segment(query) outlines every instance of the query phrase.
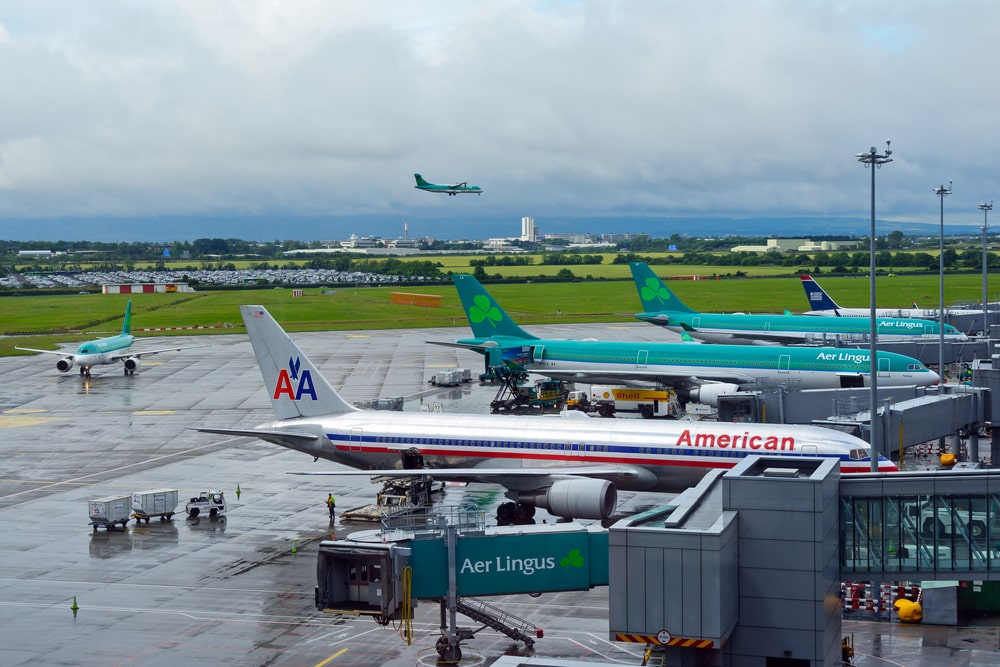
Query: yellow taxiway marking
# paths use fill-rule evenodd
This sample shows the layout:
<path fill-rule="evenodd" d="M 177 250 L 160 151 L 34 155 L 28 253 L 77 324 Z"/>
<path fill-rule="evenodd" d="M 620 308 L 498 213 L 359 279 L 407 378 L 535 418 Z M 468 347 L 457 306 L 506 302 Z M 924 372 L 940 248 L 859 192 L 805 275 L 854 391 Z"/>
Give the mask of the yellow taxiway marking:
<path fill-rule="evenodd" d="M 49 410 L 39 408 L 35 409 L 21 408 L 17 408 L 4 411 L 4 414 L 34 414 L 46 412 Z"/>
<path fill-rule="evenodd" d="M 315 665 L 315 667 L 323 667 L 335 659 L 349 650 L 349 648 L 343 648 L 326 659 Z"/>
<path fill-rule="evenodd" d="M 177 411 L 171 410 L 143 410 L 139 411 L 132 412 L 133 415 L 144 416 L 157 416 L 170 415 L 175 413 Z"/>
<path fill-rule="evenodd" d="M 38 417 L 26 416 L 0 415 L 0 428 L 13 428 L 39 425 L 59 421 L 64 421 L 66 418 L 54 417 Z"/>
<path fill-rule="evenodd" d="M 348 334 L 347 333 L 346 338 L 369 338 L 372 336 L 365 334 Z"/>

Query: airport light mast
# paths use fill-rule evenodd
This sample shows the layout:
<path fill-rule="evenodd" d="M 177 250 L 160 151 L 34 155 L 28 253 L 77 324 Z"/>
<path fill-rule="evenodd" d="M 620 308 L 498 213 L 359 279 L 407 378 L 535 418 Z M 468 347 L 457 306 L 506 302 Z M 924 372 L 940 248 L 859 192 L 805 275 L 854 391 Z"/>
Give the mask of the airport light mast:
<path fill-rule="evenodd" d="M 944 276 L 943 239 L 944 235 L 943 226 L 943 208 L 945 196 L 952 194 L 952 181 L 949 181 L 949 186 L 946 188 L 943 184 L 933 190 L 934 194 L 940 197 L 940 223 L 939 246 L 939 366 L 938 370 L 941 378 L 942 383 L 947 383 L 944 361 L 944 329 L 945 325 L 944 302 Z"/>
<path fill-rule="evenodd" d="M 875 170 L 892 160 L 889 140 L 887 140 L 884 154 L 879 154 L 875 147 L 871 147 L 869 152 L 856 154 L 858 161 L 864 164 L 866 169 L 871 167 L 871 197 L 870 246 L 870 380 L 870 425 L 871 471 L 878 472 L 878 457 L 881 453 L 880 440 L 881 425 L 877 415 L 877 383 L 878 369 L 876 353 L 877 328 L 876 305 L 875 259 L 876 255 L 875 218 Z"/>
<path fill-rule="evenodd" d="M 988 213 L 993 207 L 993 200 L 988 203 L 978 204 L 978 208 L 984 212 L 984 222 L 982 228 L 982 290 L 983 324 L 983 336 L 989 338 L 988 312 L 987 273 L 987 237 L 988 223 L 987 219 Z"/>

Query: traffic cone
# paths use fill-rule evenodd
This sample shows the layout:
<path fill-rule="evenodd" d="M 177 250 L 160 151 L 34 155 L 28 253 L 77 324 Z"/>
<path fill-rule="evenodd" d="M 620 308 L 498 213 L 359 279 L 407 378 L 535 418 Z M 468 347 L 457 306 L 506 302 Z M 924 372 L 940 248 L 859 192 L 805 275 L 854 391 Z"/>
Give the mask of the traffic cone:
<path fill-rule="evenodd" d="M 71 609 L 74 613 L 78 611 L 79 607 L 77 603 L 77 599 L 76 595 L 74 595 L 73 600 L 71 607 Z"/>
<path fill-rule="evenodd" d="M 235 493 L 238 501 L 240 499 L 241 491 L 239 483 L 238 482 Z"/>

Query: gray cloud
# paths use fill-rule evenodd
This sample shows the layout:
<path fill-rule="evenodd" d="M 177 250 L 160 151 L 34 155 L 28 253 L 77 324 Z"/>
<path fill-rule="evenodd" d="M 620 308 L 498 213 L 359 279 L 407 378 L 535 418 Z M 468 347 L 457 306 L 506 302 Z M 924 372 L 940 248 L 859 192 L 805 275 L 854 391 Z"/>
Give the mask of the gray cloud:
<path fill-rule="evenodd" d="M 246 0 L 92 4 L 41 0 L 0 6 L 0 218 L 65 216 L 348 215 L 489 217 L 640 215 L 665 216 L 868 216 L 868 176 L 852 156 L 891 137 L 897 160 L 879 173 L 879 217 L 934 222 L 938 210 L 932 187 L 954 178 L 947 221 L 973 225 L 981 219 L 975 205 L 998 194 L 994 163 L 1000 137 L 993 131 L 1000 92 L 992 83 L 992 65 L 999 61 L 1000 5 L 985 0 L 852 2 L 786 0 L 683 2 L 350 2 Z M 464 180 L 484 186 L 484 197 L 440 198 L 412 189 L 414 170 L 437 182 Z"/>

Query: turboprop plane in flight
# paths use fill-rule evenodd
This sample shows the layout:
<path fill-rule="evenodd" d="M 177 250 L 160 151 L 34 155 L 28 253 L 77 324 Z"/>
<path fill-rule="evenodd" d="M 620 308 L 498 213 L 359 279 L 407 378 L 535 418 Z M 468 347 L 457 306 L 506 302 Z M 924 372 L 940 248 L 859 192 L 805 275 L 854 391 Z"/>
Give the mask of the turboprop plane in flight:
<path fill-rule="evenodd" d="M 451 343 L 435 343 L 473 350 L 485 355 L 487 368 L 509 363 L 528 371 L 563 380 L 590 383 L 619 383 L 652 382 L 677 388 L 689 400 L 716 406 L 718 395 L 733 393 L 762 379 L 795 381 L 803 390 L 870 386 L 870 364 L 868 351 L 842 348 L 723 345 L 696 345 L 676 343 L 541 339 L 520 328 L 473 275 L 457 274 L 453 279 L 474 336 Z M 932 385 L 939 381 L 938 375 L 914 358 L 890 352 L 878 352 L 879 384 L 883 386 Z"/>
<path fill-rule="evenodd" d="M 537 506 L 559 517 L 606 519 L 616 514 L 617 490 L 676 491 L 696 483 L 710 468 L 731 468 L 745 457 L 757 453 L 791 457 L 834 457 L 843 473 L 871 472 L 870 446 L 862 440 L 838 431 L 821 427 L 735 423 L 594 419 L 580 413 L 552 418 L 514 416 L 360 410 L 343 399 L 262 305 L 243 305 L 240 310 L 277 420 L 253 428 L 205 427 L 198 431 L 255 438 L 354 468 L 313 474 L 413 477 L 432 474 L 435 480 L 494 483 L 506 487 L 509 500 L 498 509 L 498 522 L 530 518 Z M 898 470 L 892 462 L 880 456 L 876 462 L 880 471 Z M 414 469 L 409 463 L 422 458 L 424 467 Z"/>
<path fill-rule="evenodd" d="M 429 183 L 418 173 L 414 175 L 416 182 L 415 188 L 429 192 L 440 193 L 444 193 L 453 196 L 459 194 L 470 194 L 472 193 L 481 195 L 483 191 L 479 186 L 473 185 L 469 186 L 467 182 L 462 182 L 448 185 L 442 184 Z"/>
<path fill-rule="evenodd" d="M 82 342 L 74 353 L 63 351 L 15 347 L 15 349 L 59 356 L 56 367 L 62 374 L 70 371 L 74 366 L 79 367 L 80 376 L 90 377 L 92 366 L 107 365 L 121 362 L 126 376 L 133 374 L 140 368 L 142 357 L 170 351 L 178 351 L 200 346 L 173 347 L 141 351 L 135 351 L 131 349 L 136 338 L 131 334 L 131 300 L 128 300 L 121 334 L 114 336 Z"/>
<path fill-rule="evenodd" d="M 644 262 L 631 262 L 630 266 L 644 311 L 636 314 L 636 318 L 677 331 L 687 331 L 692 337 L 713 343 L 752 344 L 802 344 L 859 343 L 865 340 L 870 328 L 869 318 L 821 318 L 805 315 L 761 315 L 702 313 L 689 308 L 679 298 Z M 877 334 L 880 341 L 938 339 L 941 324 L 933 321 L 909 318 L 876 318 Z M 968 340 L 967 336 L 954 327 L 945 324 L 944 337 L 951 340 Z"/>

